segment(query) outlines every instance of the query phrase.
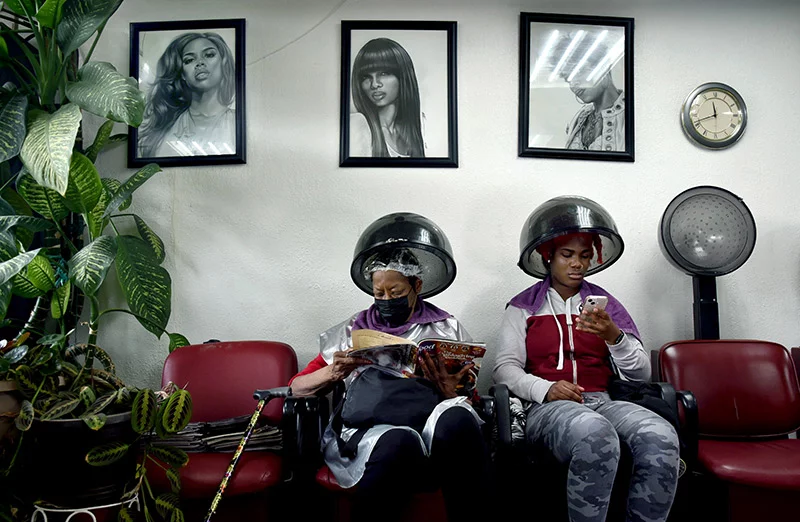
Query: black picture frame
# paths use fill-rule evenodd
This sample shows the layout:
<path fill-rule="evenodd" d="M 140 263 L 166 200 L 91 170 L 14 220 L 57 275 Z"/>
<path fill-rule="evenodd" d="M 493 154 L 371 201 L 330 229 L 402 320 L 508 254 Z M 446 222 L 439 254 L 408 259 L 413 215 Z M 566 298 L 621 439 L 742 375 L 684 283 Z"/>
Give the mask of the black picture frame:
<path fill-rule="evenodd" d="M 165 167 L 232 164 L 246 164 L 245 48 L 245 19 L 218 19 L 153 22 L 134 22 L 130 24 L 130 75 L 137 80 L 147 99 L 144 121 L 139 128 L 129 127 L 128 152 L 128 167 L 140 167 L 153 162 Z M 186 78 L 177 76 L 178 71 L 161 76 L 176 78 L 181 82 L 176 86 L 173 80 L 162 80 L 158 86 L 167 86 L 159 91 L 175 93 L 153 98 L 160 59 L 173 41 L 179 46 L 178 38 L 189 33 L 211 34 L 213 45 L 207 55 L 197 54 L 211 61 L 215 55 L 220 57 L 217 96 L 210 99 L 212 108 L 220 110 L 207 116 L 201 110 L 196 113 L 188 109 L 178 109 L 191 95 Z M 194 66 L 196 90 L 205 91 L 207 80 L 213 81 L 215 72 L 202 71 L 206 60 L 194 60 L 190 53 L 183 68 Z M 184 50 L 199 40 L 187 35 Z M 176 63 L 178 51 L 174 45 L 170 51 L 175 58 L 171 63 Z"/>
<path fill-rule="evenodd" d="M 340 167 L 458 167 L 456 21 L 341 21 L 341 36 Z M 389 56 L 399 78 L 395 77 L 398 86 L 395 93 L 385 91 L 377 71 L 369 71 L 360 65 L 358 69 L 364 69 L 370 83 L 360 91 L 352 90 L 352 76 L 356 58 L 361 62 L 365 56 Z M 395 103 L 396 111 L 388 144 L 379 122 L 376 108 L 386 107 L 385 99 L 394 95 L 404 104 Z M 405 151 L 393 150 L 391 139 L 400 136 L 394 144 Z M 390 156 L 404 151 L 408 157 Z M 403 113 L 403 106 L 412 108 Z"/>
<path fill-rule="evenodd" d="M 634 162 L 634 113 L 633 42 L 634 18 L 629 18 L 522 12 L 520 18 L 519 127 L 518 153 L 520 157 L 533 157 Z M 603 106 L 595 111 L 595 104 Z"/>

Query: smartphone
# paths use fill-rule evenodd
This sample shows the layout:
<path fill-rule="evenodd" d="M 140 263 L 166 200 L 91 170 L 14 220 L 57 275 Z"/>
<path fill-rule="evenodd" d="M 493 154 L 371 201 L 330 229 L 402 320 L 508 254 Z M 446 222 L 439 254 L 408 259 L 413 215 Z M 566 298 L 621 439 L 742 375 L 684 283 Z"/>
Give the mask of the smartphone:
<path fill-rule="evenodd" d="M 582 305 L 581 311 L 589 312 L 595 309 L 604 310 L 608 302 L 608 297 L 606 296 L 589 295 L 585 299 Z"/>

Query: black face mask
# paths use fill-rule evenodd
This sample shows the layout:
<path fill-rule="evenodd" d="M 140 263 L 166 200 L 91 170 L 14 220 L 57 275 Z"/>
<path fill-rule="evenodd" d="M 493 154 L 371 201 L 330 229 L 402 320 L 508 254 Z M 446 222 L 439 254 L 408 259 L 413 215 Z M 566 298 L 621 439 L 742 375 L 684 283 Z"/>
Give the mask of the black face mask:
<path fill-rule="evenodd" d="M 391 299 L 375 299 L 375 305 L 379 313 L 384 320 L 392 326 L 398 326 L 404 323 L 411 313 L 412 309 L 409 303 L 409 295 Z"/>

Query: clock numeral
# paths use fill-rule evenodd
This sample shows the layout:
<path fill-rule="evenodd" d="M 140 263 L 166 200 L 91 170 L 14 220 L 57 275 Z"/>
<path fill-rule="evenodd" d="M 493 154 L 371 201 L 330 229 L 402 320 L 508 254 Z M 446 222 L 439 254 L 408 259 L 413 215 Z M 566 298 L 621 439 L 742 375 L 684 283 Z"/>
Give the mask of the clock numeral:
<path fill-rule="evenodd" d="M 722 133 L 724 137 L 728 137 L 727 130 L 728 129 L 726 129 L 722 131 Z"/>
<path fill-rule="evenodd" d="M 737 123 L 736 122 L 732 122 L 730 125 L 730 128 L 735 129 L 737 127 Z"/>
<path fill-rule="evenodd" d="M 703 94 L 702 96 L 704 100 L 708 100 L 708 96 L 707 94 Z"/>
<path fill-rule="evenodd" d="M 700 128 L 701 124 L 699 121 L 695 121 L 694 124 L 695 127 Z"/>
<path fill-rule="evenodd" d="M 717 133 L 713 133 L 713 138 L 716 139 L 718 138 L 718 134 Z"/>
<path fill-rule="evenodd" d="M 704 135 L 702 136 L 707 136 L 708 133 L 707 130 L 704 129 L 702 133 Z"/>
<path fill-rule="evenodd" d="M 712 97 L 716 98 L 717 96 L 717 92 L 712 92 Z"/>

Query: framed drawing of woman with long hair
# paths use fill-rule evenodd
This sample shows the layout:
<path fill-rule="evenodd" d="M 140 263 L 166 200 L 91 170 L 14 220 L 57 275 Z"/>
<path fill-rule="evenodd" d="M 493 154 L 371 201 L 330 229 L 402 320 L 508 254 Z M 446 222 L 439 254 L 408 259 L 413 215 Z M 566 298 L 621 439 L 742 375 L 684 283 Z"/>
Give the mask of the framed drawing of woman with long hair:
<path fill-rule="evenodd" d="M 634 20 L 630 18 L 564 15 L 546 13 L 520 13 L 520 53 L 519 156 L 618 161 L 634 161 L 633 68 L 633 36 Z"/>
<path fill-rule="evenodd" d="M 131 54 L 130 74 L 138 79 L 140 88 L 146 95 L 146 103 L 143 122 L 139 128 L 129 128 L 128 167 L 137 167 L 152 162 L 167 166 L 245 163 L 244 55 L 245 19 L 133 23 L 130 27 Z"/>
<path fill-rule="evenodd" d="M 458 167 L 456 95 L 456 22 L 406 21 L 342 21 L 342 53 L 340 166 L 370 167 Z"/>

